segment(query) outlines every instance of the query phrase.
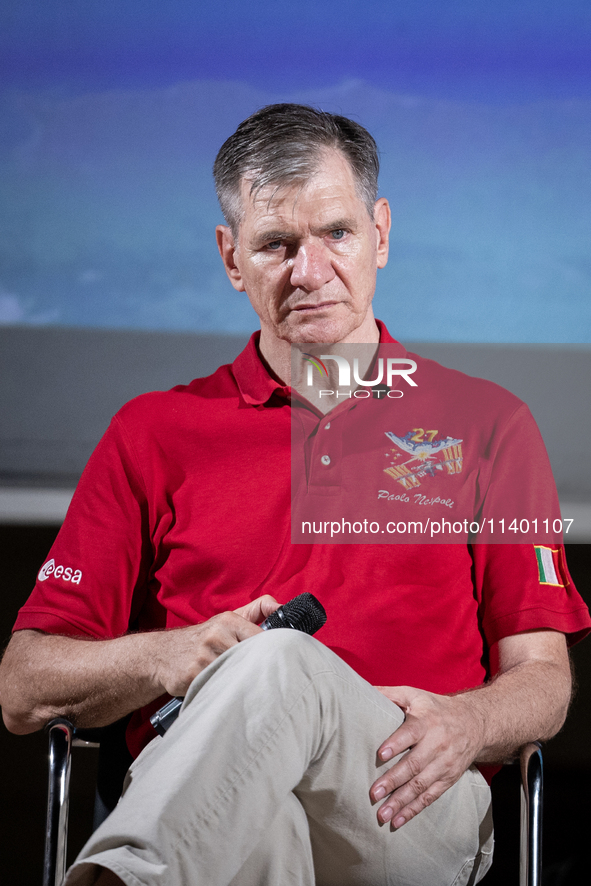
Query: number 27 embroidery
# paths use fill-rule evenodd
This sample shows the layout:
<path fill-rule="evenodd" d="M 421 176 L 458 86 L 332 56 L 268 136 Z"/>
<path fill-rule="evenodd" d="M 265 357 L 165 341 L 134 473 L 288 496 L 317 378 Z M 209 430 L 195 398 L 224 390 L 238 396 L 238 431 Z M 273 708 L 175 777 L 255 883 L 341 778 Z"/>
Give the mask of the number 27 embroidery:
<path fill-rule="evenodd" d="M 411 441 L 416 442 L 424 442 L 426 434 L 428 442 L 432 442 L 437 435 L 439 430 L 426 430 L 426 431 L 422 428 L 414 428 L 411 430 L 415 433 L 410 438 Z"/>

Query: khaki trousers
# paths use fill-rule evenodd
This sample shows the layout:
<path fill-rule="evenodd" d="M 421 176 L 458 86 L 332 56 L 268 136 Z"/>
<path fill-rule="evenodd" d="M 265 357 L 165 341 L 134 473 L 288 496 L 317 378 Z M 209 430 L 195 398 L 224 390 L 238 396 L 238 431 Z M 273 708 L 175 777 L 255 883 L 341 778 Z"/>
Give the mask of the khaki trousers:
<path fill-rule="evenodd" d="M 396 832 L 378 824 L 368 791 L 376 777 L 393 763 L 377 763 L 377 748 L 403 722 L 403 713 L 319 641 L 293 630 L 274 630 L 246 640 L 224 653 L 193 681 L 179 717 L 166 735 L 153 740 L 130 768 L 121 802 L 88 842 L 66 878 L 67 886 L 93 883 L 101 865 L 115 872 L 127 886 L 359 886 L 464 886 L 482 879 L 492 860 L 492 819 L 489 787 L 474 767 L 436 802 Z"/>

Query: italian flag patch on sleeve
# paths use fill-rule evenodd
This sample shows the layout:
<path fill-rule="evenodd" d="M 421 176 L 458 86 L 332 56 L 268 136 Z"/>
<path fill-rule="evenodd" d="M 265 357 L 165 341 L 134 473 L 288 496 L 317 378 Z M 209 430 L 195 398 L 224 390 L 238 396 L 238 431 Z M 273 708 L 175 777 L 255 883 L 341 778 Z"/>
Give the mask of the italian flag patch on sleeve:
<path fill-rule="evenodd" d="M 539 575 L 539 580 L 541 584 L 561 587 L 565 587 L 565 575 L 562 565 L 562 560 L 563 552 L 561 548 L 556 549 L 540 545 L 534 545 L 537 560 Z"/>

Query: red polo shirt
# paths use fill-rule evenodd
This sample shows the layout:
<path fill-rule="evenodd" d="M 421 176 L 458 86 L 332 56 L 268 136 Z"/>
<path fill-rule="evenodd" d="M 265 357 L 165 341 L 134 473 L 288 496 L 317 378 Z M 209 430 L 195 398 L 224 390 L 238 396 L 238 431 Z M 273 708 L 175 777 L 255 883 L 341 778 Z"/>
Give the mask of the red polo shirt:
<path fill-rule="evenodd" d="M 259 358 L 255 335 L 233 364 L 220 367 L 212 376 L 163 392 L 145 394 L 125 405 L 115 417 L 86 467 L 63 525 L 29 599 L 20 612 L 14 630 L 29 628 L 61 634 L 108 638 L 134 630 L 175 627 L 202 622 L 220 611 L 232 610 L 267 592 L 283 602 L 306 590 L 316 595 L 327 609 L 328 623 L 315 635 L 374 685 L 412 685 L 442 694 L 480 685 L 487 676 L 488 647 L 501 637 L 536 628 L 552 628 L 578 638 L 591 628 L 588 611 L 572 584 L 562 555 L 554 555 L 551 582 L 543 581 L 534 545 L 306 544 L 291 542 L 290 497 L 290 391 L 273 380 Z M 134 716 L 127 738 L 134 755 L 155 734 L 146 719 L 163 702 L 162 698 Z M 326 417 L 316 416 L 314 435 Z M 393 341 L 383 328 L 383 341 Z"/>

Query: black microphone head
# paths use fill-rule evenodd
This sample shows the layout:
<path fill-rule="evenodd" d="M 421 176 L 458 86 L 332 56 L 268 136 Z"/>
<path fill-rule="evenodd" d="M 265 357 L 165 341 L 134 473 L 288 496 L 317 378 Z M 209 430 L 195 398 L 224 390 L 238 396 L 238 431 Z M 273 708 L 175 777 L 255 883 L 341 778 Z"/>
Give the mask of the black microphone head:
<path fill-rule="evenodd" d="M 292 628 L 312 635 L 323 626 L 327 619 L 326 613 L 321 603 L 311 593 L 302 593 L 280 607 L 265 620 L 265 628 Z"/>

